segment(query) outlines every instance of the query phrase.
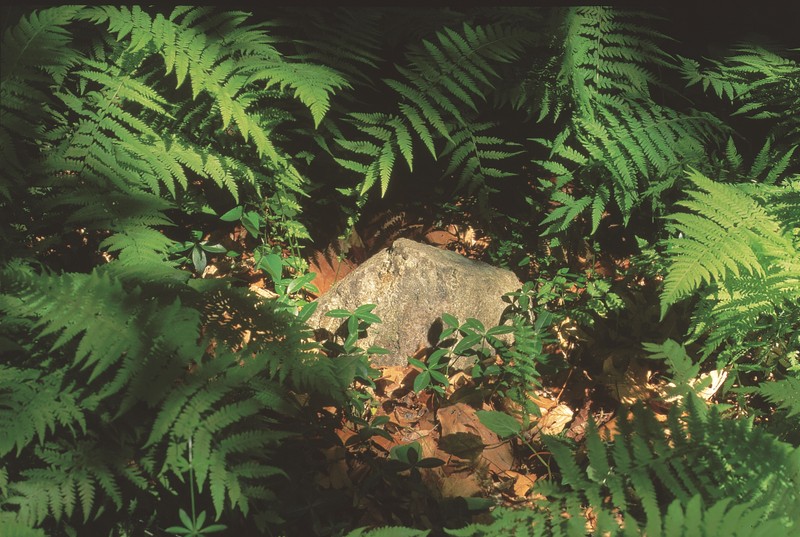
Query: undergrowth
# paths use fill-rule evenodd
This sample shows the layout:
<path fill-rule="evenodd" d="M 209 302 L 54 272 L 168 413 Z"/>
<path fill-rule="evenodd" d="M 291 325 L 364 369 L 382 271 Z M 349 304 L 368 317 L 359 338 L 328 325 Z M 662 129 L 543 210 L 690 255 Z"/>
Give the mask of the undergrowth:
<path fill-rule="evenodd" d="M 0 523 L 6 535 L 110 535 L 229 534 L 387 536 L 446 535 L 787 535 L 797 530 L 800 481 L 800 182 L 797 159 L 800 66 L 795 49 L 740 42 L 726 57 L 688 58 L 674 53 L 664 19 L 650 12 L 608 7 L 319 10 L 282 9 L 256 14 L 210 7 L 63 6 L 27 11 L 4 22 L 0 68 L 0 312 Z M 316 233 L 354 238 L 355 227 L 380 198 L 402 197 L 406 188 L 471 221 L 492 243 L 486 255 L 494 263 L 515 269 L 527 282 L 508 299 L 507 324 L 492 328 L 443 314 L 447 332 L 426 360 L 416 359 L 416 392 L 433 391 L 444 405 L 450 359 L 472 357 L 472 380 L 487 389 L 487 405 L 505 397 L 524 407 L 547 373 L 579 370 L 588 378 L 607 365 L 593 349 L 604 333 L 621 336 L 672 382 L 665 424 L 647 407 L 619 408 L 619 431 L 611 438 L 590 422 L 583 442 L 545 436 L 548 473 L 531 491 L 548 499 L 517 510 L 499 506 L 481 521 L 463 520 L 462 527 L 356 529 L 345 498 L 322 497 L 304 449 L 325 449 L 338 413 L 377 436 L 383 424 L 368 420 L 376 372 L 357 340 L 376 318 L 369 305 L 336 313 L 350 330 L 342 341 L 320 345 L 305 322 L 316 308 L 306 256 Z M 411 484 L 401 476 L 439 464 L 402 445 L 381 468 L 400 489 Z M 249 291 L 241 274 L 257 275 L 275 298 L 267 301 Z M 711 372 L 724 379 L 715 398 L 701 396 Z M 505 421 L 499 436 L 524 438 L 522 426 Z M 740 128 L 757 124 L 758 140 Z M 221 266 L 232 275 L 214 277 Z"/>

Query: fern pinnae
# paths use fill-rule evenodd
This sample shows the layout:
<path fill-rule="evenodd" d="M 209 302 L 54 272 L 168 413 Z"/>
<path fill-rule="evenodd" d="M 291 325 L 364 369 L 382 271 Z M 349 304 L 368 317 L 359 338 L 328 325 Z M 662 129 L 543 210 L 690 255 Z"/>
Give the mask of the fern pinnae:
<path fill-rule="evenodd" d="M 782 236 L 777 222 L 753 199 L 732 186 L 714 183 L 694 171 L 689 178 L 704 191 L 690 191 L 691 199 L 680 204 L 700 214 L 681 213 L 669 216 L 676 228 L 687 236 L 683 239 L 673 239 L 668 241 L 674 261 L 666 278 L 662 300 L 662 314 L 669 305 L 698 288 L 701 282 L 711 283 L 728 281 L 727 274 L 745 283 L 749 277 L 767 278 L 779 271 L 776 264 L 785 254 L 794 249 Z"/>

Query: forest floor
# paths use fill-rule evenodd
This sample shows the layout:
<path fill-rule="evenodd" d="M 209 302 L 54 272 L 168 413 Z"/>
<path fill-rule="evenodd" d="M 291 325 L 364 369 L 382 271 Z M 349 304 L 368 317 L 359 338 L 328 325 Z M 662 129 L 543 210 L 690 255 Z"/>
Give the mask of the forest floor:
<path fill-rule="evenodd" d="M 380 367 L 373 386 L 359 388 L 369 404 L 361 420 L 346 416 L 342 409 L 330 407 L 322 418 L 331 434 L 312 442 L 315 489 L 327 492 L 341 508 L 350 510 L 349 515 L 337 511 L 335 519 L 350 518 L 351 527 L 397 525 L 436 529 L 463 523 L 465 516 L 477 521 L 487 516 L 487 505 L 527 506 L 545 497 L 531 492 L 534 482 L 552 477 L 551 459 L 541 435 L 559 435 L 580 445 L 591 420 L 608 440 L 616 435 L 618 418 L 637 402 L 648 406 L 665 420 L 668 409 L 663 402 L 666 383 L 641 355 L 641 349 L 607 342 L 603 345 L 584 334 L 569 317 L 556 328 L 557 341 L 546 348 L 552 363 L 531 386 L 528 396 L 538 413 L 525 416 L 519 404 L 492 396 L 489 389 L 476 383 L 467 371 L 450 371 L 444 393 L 413 389 L 414 378 L 421 372 L 413 366 Z M 308 261 L 321 295 L 366 259 L 401 236 L 457 252 L 473 259 L 481 259 L 489 244 L 481 232 L 462 222 L 437 226 L 407 211 L 388 211 L 371 220 L 347 241 L 337 240 L 313 252 Z M 597 260 L 588 255 L 577 258 L 577 269 L 624 283 L 630 263 L 627 256 L 604 256 Z M 480 422 L 478 411 L 502 411 L 518 419 L 521 434 L 502 438 Z M 271 291 L 259 270 L 247 275 L 252 289 L 267 297 Z M 245 250 L 243 261 L 247 264 L 246 232 L 238 228 L 226 238 Z M 415 358 L 424 361 L 432 349 L 420 348 Z M 638 305 L 652 315 L 652 305 L 640 299 Z M 409 456 L 402 446 L 415 445 L 419 451 Z"/>

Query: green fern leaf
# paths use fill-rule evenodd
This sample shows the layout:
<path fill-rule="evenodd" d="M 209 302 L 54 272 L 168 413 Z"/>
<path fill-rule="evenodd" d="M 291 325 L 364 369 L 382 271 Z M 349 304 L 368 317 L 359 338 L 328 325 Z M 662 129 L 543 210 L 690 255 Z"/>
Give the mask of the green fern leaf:
<path fill-rule="evenodd" d="M 662 318 L 669 306 L 695 290 L 704 282 L 709 284 L 725 280 L 728 273 L 738 276 L 741 269 L 751 274 L 764 275 L 767 269 L 761 253 L 775 249 L 774 244 L 783 241 L 778 233 L 778 224 L 756 202 L 732 186 L 714 183 L 697 172 L 693 172 L 688 176 L 701 191 L 689 191 L 691 199 L 680 204 L 700 214 L 678 214 L 670 216 L 676 230 L 686 235 L 683 239 L 671 239 L 668 243 L 673 261 L 665 281 L 662 296 Z"/>
<path fill-rule="evenodd" d="M 765 397 L 771 402 L 788 411 L 787 417 L 791 417 L 800 413 L 800 379 L 793 377 L 787 377 L 787 378 L 770 382 L 763 383 L 759 385 L 756 391 Z"/>

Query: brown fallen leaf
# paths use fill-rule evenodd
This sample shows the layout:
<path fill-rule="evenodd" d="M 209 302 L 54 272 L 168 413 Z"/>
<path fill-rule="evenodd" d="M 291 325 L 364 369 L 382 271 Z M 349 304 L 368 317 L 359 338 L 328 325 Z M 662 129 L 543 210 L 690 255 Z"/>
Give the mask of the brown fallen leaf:
<path fill-rule="evenodd" d="M 434 230 L 427 233 L 424 238 L 426 242 L 434 246 L 446 249 L 449 244 L 459 240 L 458 236 L 448 231 L 442 230 Z"/>
<path fill-rule="evenodd" d="M 478 418 L 475 409 L 463 403 L 458 403 L 438 410 L 437 417 L 440 423 L 442 437 L 457 433 L 468 433 L 479 436 L 485 447 L 479 457 L 488 464 L 491 471 L 498 473 L 508 470 L 512 467 L 514 461 L 512 448 L 509 442 L 502 442 L 496 434 L 484 426 Z"/>
<path fill-rule="evenodd" d="M 516 497 L 521 498 L 525 498 L 530 490 L 534 485 L 536 480 L 536 476 L 528 475 L 509 470 L 505 472 L 505 475 L 514 479 L 513 490 Z"/>
<path fill-rule="evenodd" d="M 409 389 L 414 379 L 420 372 L 408 366 L 386 366 L 379 368 L 382 376 L 375 380 L 376 389 L 376 393 L 389 399 L 393 398 L 398 390 L 405 389 Z"/>
<path fill-rule="evenodd" d="M 333 285 L 355 269 L 357 265 L 345 258 L 340 259 L 332 247 L 328 247 L 324 252 L 316 251 L 309 260 L 309 272 L 313 272 L 317 274 L 311 283 L 316 286 L 319 291 L 315 296 L 321 296 L 327 292 Z"/>
<path fill-rule="evenodd" d="M 337 490 L 347 488 L 352 488 L 353 484 L 348 474 L 348 468 L 346 460 L 346 449 L 342 446 L 333 446 L 322 450 L 327 462 L 327 475 L 322 475 L 318 476 L 317 481 L 322 488 L 331 488 Z"/>
<path fill-rule="evenodd" d="M 573 419 L 574 413 L 566 404 L 559 404 L 549 410 L 543 410 L 542 415 L 532 429 L 533 437 L 535 439 L 542 435 L 556 435 L 560 433 L 565 429 L 567 424 Z"/>
<path fill-rule="evenodd" d="M 627 367 L 617 368 L 614 363 L 617 352 L 609 355 L 603 362 L 603 371 L 606 385 L 609 390 L 610 395 L 625 405 L 632 406 L 637 402 L 645 402 L 652 398 L 649 381 L 652 371 L 634 355 L 627 360 L 619 360 L 628 362 Z M 623 354 L 621 358 L 627 358 Z"/>
<path fill-rule="evenodd" d="M 441 437 L 439 443 L 439 449 L 447 453 L 463 459 L 468 459 L 473 460 L 478 457 L 486 446 L 479 435 L 473 433 L 461 432 L 456 432 Z"/>
<path fill-rule="evenodd" d="M 482 490 L 477 472 L 460 472 L 456 474 L 443 476 L 438 488 L 442 496 L 446 498 L 463 497 L 472 497 L 480 494 Z"/>

